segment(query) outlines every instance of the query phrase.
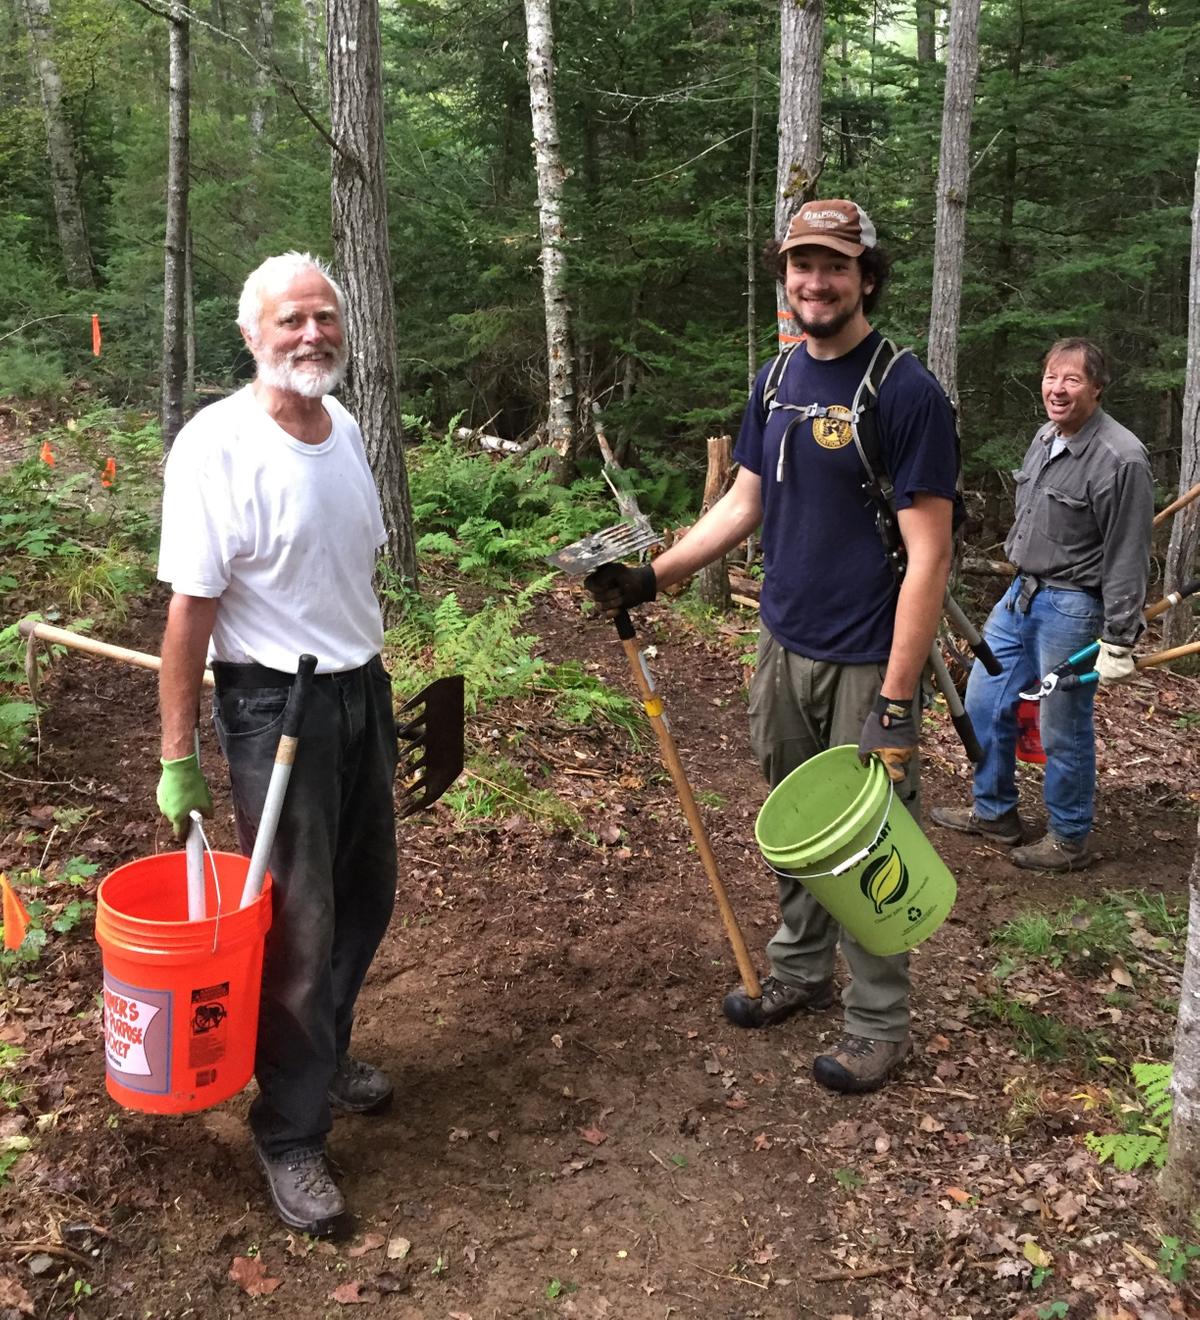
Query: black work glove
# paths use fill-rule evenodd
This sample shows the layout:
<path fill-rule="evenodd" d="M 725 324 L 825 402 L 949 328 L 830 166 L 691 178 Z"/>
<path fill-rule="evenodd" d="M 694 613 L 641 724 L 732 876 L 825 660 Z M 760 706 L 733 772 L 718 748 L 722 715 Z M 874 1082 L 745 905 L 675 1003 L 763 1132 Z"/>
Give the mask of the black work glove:
<path fill-rule="evenodd" d="M 872 754 L 878 755 L 883 762 L 892 782 L 897 783 L 904 779 L 908 765 L 918 746 L 918 731 L 913 712 L 913 702 L 887 698 L 881 694 L 864 723 L 857 752 L 863 764 L 867 764 Z"/>
<path fill-rule="evenodd" d="M 584 587 L 604 610 L 612 611 L 632 607 L 655 600 L 657 592 L 657 583 L 654 568 L 649 564 L 633 568 L 617 563 L 608 563 L 595 570 L 584 578 Z"/>

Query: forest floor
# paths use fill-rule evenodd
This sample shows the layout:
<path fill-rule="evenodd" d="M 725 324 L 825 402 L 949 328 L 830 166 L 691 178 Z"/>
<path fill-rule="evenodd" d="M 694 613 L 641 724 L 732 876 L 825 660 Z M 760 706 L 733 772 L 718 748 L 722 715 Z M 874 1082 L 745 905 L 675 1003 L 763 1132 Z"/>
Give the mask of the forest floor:
<path fill-rule="evenodd" d="M 97 950 L 88 916 L 31 964 L 8 965 L 0 998 L 0 1184 L 0 1317 L 331 1317 L 354 1305 L 396 1320 L 762 1318 L 1053 1317 L 1155 1320 L 1200 1313 L 1185 1247 L 1159 1223 L 1152 1169 L 1121 1173 L 1086 1149 L 1083 1135 L 1137 1124 L 1131 1062 L 1170 1058 L 1198 798 L 1190 740 L 1200 681 L 1156 671 L 1098 699 L 1100 864 L 1067 877 L 1017 871 L 999 847 L 934 828 L 929 835 L 959 881 L 959 901 L 947 922 L 913 957 L 914 1050 L 900 1077 L 880 1094 L 835 1097 L 811 1081 L 811 1060 L 840 1028 L 836 1009 L 751 1033 L 724 1021 L 719 1001 L 738 977 L 703 873 L 650 736 L 634 751 L 618 735 L 557 721 L 547 700 L 505 705 L 471 722 L 470 738 L 505 755 L 574 808 L 582 825 L 570 830 L 521 811 L 464 823 L 444 804 L 401 825 L 397 911 L 360 1000 L 356 1050 L 391 1071 L 398 1095 L 388 1114 L 337 1120 L 329 1146 L 354 1215 L 342 1239 L 319 1243 L 288 1232 L 270 1212 L 244 1121 L 249 1093 L 204 1114 L 160 1118 L 118 1108 L 105 1094 Z M 158 727 L 153 675 L 74 653 L 56 660 L 45 682 L 39 758 L 0 779 L 0 868 L 14 878 L 40 866 L 50 908 L 80 896 L 65 860 L 81 856 L 98 869 L 85 890 L 120 863 L 173 846 L 154 805 Z M 757 959 L 777 922 L 773 884 L 753 845 L 753 821 L 765 793 L 747 744 L 741 628 L 690 626 L 670 604 L 644 610 L 645 641 L 736 912 Z M 607 624 L 585 618 L 566 584 L 543 597 L 531 624 L 547 657 L 578 660 L 627 691 L 627 663 Z M 925 734 L 924 805 L 968 800 L 968 766 L 943 714 L 930 713 Z M 163 600 L 140 602 L 116 642 L 156 651 Z M 221 787 L 212 834 L 234 846 L 223 770 L 207 716 L 204 757 L 211 784 Z M 995 940 L 1006 922 L 1045 914 L 1041 949 Z M 1024 771 L 1025 815 L 1035 829 L 1044 823 L 1036 770 Z"/>

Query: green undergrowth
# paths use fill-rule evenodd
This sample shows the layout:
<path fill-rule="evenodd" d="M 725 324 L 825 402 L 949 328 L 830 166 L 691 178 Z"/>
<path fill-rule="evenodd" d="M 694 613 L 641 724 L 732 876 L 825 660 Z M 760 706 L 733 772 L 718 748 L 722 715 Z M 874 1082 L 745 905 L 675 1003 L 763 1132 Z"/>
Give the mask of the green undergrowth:
<path fill-rule="evenodd" d="M 19 948 L 0 950 L 0 968 L 6 972 L 19 969 L 36 973 L 37 967 L 62 939 L 70 936 L 88 921 L 95 908 L 94 902 L 86 894 L 99 867 L 82 856 L 72 856 L 60 867 L 44 871 L 40 868 L 20 870 L 8 878 L 24 904 L 29 917 L 29 927 Z"/>
<path fill-rule="evenodd" d="M 1085 972 L 1117 957 L 1136 958 L 1143 951 L 1159 959 L 1180 959 L 1187 926 L 1187 908 L 1162 896 L 1135 890 L 1107 891 L 1095 899 L 1074 898 L 1066 907 L 1049 912 L 1029 911 L 1018 914 L 995 933 L 992 940 L 1003 952 L 996 974 L 1002 979 L 1020 962 L 1042 958 L 1056 969 L 1068 964 Z"/>
<path fill-rule="evenodd" d="M 99 630 L 124 618 L 132 601 L 153 581 L 151 560 L 158 538 L 157 466 L 162 454 L 159 429 L 140 414 L 103 406 L 67 419 L 30 440 L 30 456 L 0 474 L 0 767 L 26 761 L 37 713 L 24 684 L 25 641 L 17 633 L 16 620 L 29 614 L 61 626 L 94 626 Z"/>
<path fill-rule="evenodd" d="M 574 725 L 605 724 L 636 740 L 641 718 L 635 702 L 608 687 L 574 661 L 556 665 L 537 653 L 541 638 L 526 629 L 525 619 L 539 594 L 548 588 L 553 575 L 544 574 L 503 598 L 489 598 L 471 613 L 453 591 L 436 602 L 426 600 L 401 585 L 385 586 L 399 620 L 385 636 L 385 655 L 399 699 L 415 696 L 430 680 L 456 672 L 464 676 L 466 709 L 473 714 L 506 700 L 550 695 L 555 719 Z"/>
<path fill-rule="evenodd" d="M 975 1012 L 1009 1029 L 1016 1040 L 1020 1053 L 1031 1060 L 1052 1063 L 1069 1060 L 1081 1067 L 1084 1075 L 1091 1076 L 1107 1061 L 1112 1062 L 1112 1042 L 1107 1034 L 1094 1029 L 1084 1029 L 1067 1022 L 1055 1014 L 1037 1009 L 999 990 L 981 998 Z"/>
<path fill-rule="evenodd" d="M 1174 1067 L 1169 1063 L 1143 1063 L 1132 1064 L 1131 1072 L 1137 1095 L 1132 1097 L 1118 1097 L 1109 1107 L 1121 1127 L 1118 1131 L 1107 1133 L 1087 1133 L 1084 1142 L 1102 1163 L 1111 1160 L 1120 1171 L 1129 1171 L 1148 1165 L 1161 1169 L 1167 1160 L 1168 1131 L 1173 1105 L 1171 1089 Z"/>
<path fill-rule="evenodd" d="M 540 826 L 564 829 L 576 834 L 582 827 L 581 817 L 571 805 L 547 790 L 534 788 L 520 769 L 505 758 L 489 755 L 470 758 L 465 774 L 457 784 L 446 792 L 443 799 L 460 825 L 486 825 L 518 814 L 526 816 Z"/>

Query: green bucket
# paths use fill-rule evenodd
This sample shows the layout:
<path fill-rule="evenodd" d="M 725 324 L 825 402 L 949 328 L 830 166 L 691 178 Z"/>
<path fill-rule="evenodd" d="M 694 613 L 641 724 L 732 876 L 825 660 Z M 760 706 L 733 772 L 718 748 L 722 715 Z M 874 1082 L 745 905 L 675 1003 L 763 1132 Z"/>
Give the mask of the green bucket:
<path fill-rule="evenodd" d="M 800 880 L 812 895 L 863 948 L 876 955 L 892 955 L 912 948 L 938 929 L 952 908 L 957 891 L 954 878 L 902 803 L 896 797 L 884 764 L 875 757 L 864 767 L 854 746 L 838 746 L 816 755 L 788 775 L 770 794 L 759 813 L 754 834 L 764 858 L 775 872 Z"/>

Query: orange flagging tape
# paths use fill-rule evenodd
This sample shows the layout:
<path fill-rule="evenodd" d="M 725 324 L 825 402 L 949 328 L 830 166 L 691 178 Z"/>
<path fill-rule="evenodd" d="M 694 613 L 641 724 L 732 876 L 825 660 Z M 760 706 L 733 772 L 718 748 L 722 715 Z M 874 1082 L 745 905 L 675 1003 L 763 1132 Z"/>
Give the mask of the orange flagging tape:
<path fill-rule="evenodd" d="M 0 888 L 3 894 L 4 945 L 7 950 L 16 950 L 22 944 L 29 925 L 29 916 L 24 906 L 5 875 L 0 874 Z"/>
<path fill-rule="evenodd" d="M 55 457 L 48 441 L 44 441 L 40 451 L 39 456 L 42 462 L 51 467 L 55 467 Z"/>
<path fill-rule="evenodd" d="M 99 356 L 101 352 L 101 344 L 102 340 L 100 323 L 98 314 L 93 313 L 91 317 L 92 341 L 92 351 L 94 356 Z"/>
<path fill-rule="evenodd" d="M 108 456 L 101 478 L 101 485 L 105 488 L 110 488 L 113 484 L 116 478 L 116 463 L 114 457 Z"/>

